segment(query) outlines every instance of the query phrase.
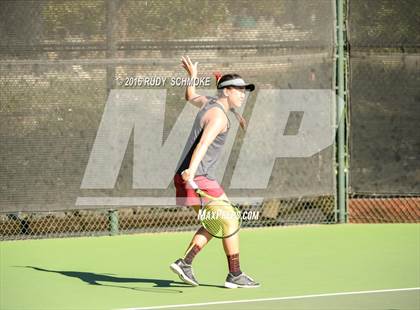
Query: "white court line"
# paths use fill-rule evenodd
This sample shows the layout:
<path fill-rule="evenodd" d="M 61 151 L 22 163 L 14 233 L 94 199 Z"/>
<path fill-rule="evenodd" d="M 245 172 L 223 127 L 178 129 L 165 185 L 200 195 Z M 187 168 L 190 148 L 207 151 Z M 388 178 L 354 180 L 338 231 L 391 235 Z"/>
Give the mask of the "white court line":
<path fill-rule="evenodd" d="M 300 299 L 321 297 L 340 296 L 362 294 L 368 294 L 377 293 L 390 292 L 407 291 L 420 290 L 420 287 L 415 287 L 413 288 L 387 289 L 379 290 L 362 291 L 346 292 L 333 293 L 323 294 L 307 295 L 295 296 L 284 297 L 264 298 L 257 299 L 239 300 L 228 301 L 212 302 L 201 303 L 187 304 L 166 305 L 160 306 L 156 306 L 136 308 L 124 308 L 119 310 L 135 310 L 158 309 L 163 309 L 174 308 L 187 307 L 202 306 L 211 305 L 232 304 L 236 303 L 259 302 L 268 301 L 289 300 Z"/>

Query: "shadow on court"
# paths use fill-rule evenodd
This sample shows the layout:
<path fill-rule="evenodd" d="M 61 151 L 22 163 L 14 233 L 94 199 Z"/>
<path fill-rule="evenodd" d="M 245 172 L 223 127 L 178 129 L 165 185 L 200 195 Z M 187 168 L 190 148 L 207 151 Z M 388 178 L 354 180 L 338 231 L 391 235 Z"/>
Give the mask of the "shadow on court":
<path fill-rule="evenodd" d="M 179 289 L 172 289 L 175 288 L 193 288 L 193 287 L 182 282 L 170 280 L 162 279 L 138 278 L 119 277 L 112 274 L 101 274 L 89 272 L 72 271 L 52 270 L 31 266 L 14 266 L 21 268 L 29 268 L 38 271 L 60 274 L 72 278 L 77 278 L 86 283 L 92 285 L 121 288 L 130 289 L 138 291 L 164 293 L 183 293 L 183 291 Z M 144 288 L 98 283 L 100 282 L 123 283 L 146 283 L 155 284 L 150 288 Z M 224 288 L 223 286 L 207 284 L 200 284 L 200 286 L 220 288 Z"/>

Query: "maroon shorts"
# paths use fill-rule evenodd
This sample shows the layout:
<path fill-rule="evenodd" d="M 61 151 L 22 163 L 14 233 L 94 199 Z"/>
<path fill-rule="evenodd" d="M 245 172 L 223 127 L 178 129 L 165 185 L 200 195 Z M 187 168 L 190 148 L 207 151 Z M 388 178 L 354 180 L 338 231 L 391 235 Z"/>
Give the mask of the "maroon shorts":
<path fill-rule="evenodd" d="M 193 206 L 200 205 L 201 202 L 198 196 L 192 188 L 182 179 L 181 175 L 177 174 L 174 177 L 174 183 L 176 190 L 176 204 L 182 206 Z M 204 176 L 197 176 L 193 179 L 199 188 L 209 195 L 215 197 L 219 197 L 225 193 L 223 189 L 216 180 L 209 179 Z"/>

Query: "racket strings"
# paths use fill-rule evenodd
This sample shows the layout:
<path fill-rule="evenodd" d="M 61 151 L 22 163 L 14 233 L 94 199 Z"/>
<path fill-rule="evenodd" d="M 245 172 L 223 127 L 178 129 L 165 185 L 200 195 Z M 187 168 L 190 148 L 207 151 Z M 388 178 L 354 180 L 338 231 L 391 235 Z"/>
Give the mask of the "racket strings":
<path fill-rule="evenodd" d="M 238 231 L 240 224 L 239 219 L 240 215 L 239 212 L 230 202 L 214 200 L 206 204 L 203 209 L 203 217 L 202 222 L 204 227 L 208 230 L 211 235 L 218 237 L 224 237 L 232 235 Z"/>
<path fill-rule="evenodd" d="M 206 230 L 208 230 L 212 235 L 223 236 L 224 234 L 222 228 L 223 230 L 223 228 L 220 222 L 216 220 L 205 220 L 204 222 Z"/>

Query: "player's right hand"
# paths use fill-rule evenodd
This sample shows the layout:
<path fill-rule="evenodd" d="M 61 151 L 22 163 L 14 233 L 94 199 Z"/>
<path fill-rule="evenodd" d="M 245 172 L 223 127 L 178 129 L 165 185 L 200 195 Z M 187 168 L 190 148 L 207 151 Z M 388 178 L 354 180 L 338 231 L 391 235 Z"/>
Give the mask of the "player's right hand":
<path fill-rule="evenodd" d="M 181 174 L 181 176 L 185 183 L 186 182 L 187 182 L 193 179 L 193 178 L 191 174 L 189 169 L 184 170 Z"/>
<path fill-rule="evenodd" d="M 198 67 L 197 69 L 198 63 L 199 62 L 196 62 L 193 64 L 189 57 L 189 56 L 184 57 L 182 56 L 181 58 L 182 66 L 187 72 L 189 76 L 193 78 L 197 77 L 198 71 Z"/>

